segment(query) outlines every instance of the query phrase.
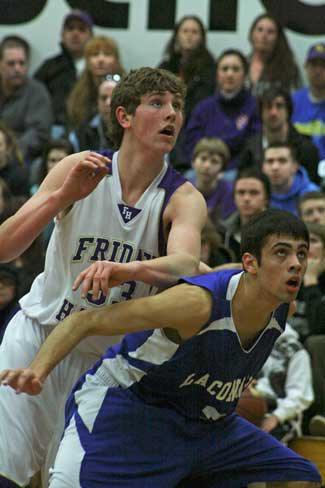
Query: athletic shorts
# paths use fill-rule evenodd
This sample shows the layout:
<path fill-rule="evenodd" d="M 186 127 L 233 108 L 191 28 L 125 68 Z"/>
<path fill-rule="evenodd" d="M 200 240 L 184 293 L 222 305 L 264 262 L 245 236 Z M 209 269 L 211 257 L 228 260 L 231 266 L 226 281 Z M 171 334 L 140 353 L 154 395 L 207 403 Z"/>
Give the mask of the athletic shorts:
<path fill-rule="evenodd" d="M 172 408 L 147 404 L 127 389 L 101 383 L 100 379 L 90 375 L 71 396 L 67 406 L 67 426 L 55 463 L 49 488 L 160 488 L 187 487 L 237 488 L 246 486 L 249 482 L 282 481 L 320 481 L 320 476 L 314 465 L 301 457 L 272 437 L 235 414 L 212 423 L 199 422 L 186 418 Z"/>
<path fill-rule="evenodd" d="M 41 394 L 36 396 L 30 396 L 26 394 L 17 395 L 12 388 L 5 386 L 0 386 L 0 475 L 13 481 L 20 486 L 26 486 L 32 476 L 44 466 L 44 479 L 46 479 L 49 466 L 53 464 L 57 448 L 64 429 L 64 407 L 66 399 L 75 383 L 84 372 L 98 359 L 98 355 L 75 350 L 55 368 L 46 380 Z M 40 347 L 53 328 L 49 326 L 43 326 L 19 311 L 10 322 L 6 330 L 0 348 L 0 370 L 11 368 L 18 368 L 27 367 L 34 358 Z M 105 341 L 102 341 L 104 349 Z"/>

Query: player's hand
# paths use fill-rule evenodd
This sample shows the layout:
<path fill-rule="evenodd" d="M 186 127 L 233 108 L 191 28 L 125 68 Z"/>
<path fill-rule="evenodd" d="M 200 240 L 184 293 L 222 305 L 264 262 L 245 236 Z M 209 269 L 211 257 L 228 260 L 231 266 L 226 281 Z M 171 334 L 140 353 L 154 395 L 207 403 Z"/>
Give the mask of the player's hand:
<path fill-rule="evenodd" d="M 28 368 L 23 368 L 19 369 L 11 369 L 3 370 L 0 374 L 0 385 L 9 386 L 14 389 L 18 393 L 26 393 L 30 395 L 38 395 L 42 391 L 43 385 L 42 381 L 38 378 L 36 374 L 32 369 Z"/>
<path fill-rule="evenodd" d="M 110 288 L 117 286 L 126 281 L 132 280 L 140 263 L 135 261 L 128 263 L 116 263 L 108 261 L 97 261 L 80 273 L 73 284 L 73 291 L 77 290 L 82 283 L 82 297 L 85 298 L 88 292 L 91 291 L 94 299 L 98 299 L 101 292 L 107 295 Z"/>
<path fill-rule="evenodd" d="M 110 160 L 104 156 L 94 152 L 90 152 L 85 158 L 73 166 L 67 175 L 63 184 L 59 191 L 63 201 L 67 202 L 65 207 L 72 205 L 74 202 L 84 198 L 90 194 L 95 189 L 98 184 L 110 171 Z"/>

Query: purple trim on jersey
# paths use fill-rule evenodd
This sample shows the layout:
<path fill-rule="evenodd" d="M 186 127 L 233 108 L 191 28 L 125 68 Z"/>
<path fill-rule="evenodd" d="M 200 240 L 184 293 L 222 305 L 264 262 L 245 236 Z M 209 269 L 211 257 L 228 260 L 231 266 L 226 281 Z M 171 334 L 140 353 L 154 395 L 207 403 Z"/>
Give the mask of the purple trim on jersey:
<path fill-rule="evenodd" d="M 167 251 L 167 242 L 165 241 L 163 223 L 163 214 L 166 207 L 170 199 L 176 190 L 188 180 L 184 177 L 171 166 L 169 165 L 165 174 L 158 186 L 159 188 L 163 188 L 165 191 L 165 195 L 163 204 L 161 209 L 159 229 L 158 243 L 159 255 L 162 256 L 166 255 Z"/>

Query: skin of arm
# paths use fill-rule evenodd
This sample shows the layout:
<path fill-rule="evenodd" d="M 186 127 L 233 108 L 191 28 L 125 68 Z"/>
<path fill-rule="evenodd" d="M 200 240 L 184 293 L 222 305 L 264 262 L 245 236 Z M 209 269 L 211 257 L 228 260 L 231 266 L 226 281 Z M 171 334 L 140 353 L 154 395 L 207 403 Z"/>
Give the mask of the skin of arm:
<path fill-rule="evenodd" d="M 78 276 L 73 286 L 74 291 L 82 284 L 82 295 L 84 298 L 91 289 L 93 293 L 93 297 L 97 299 L 101 290 L 107 295 L 110 288 L 129 280 L 141 281 L 148 284 L 163 288 L 175 283 L 183 275 L 192 275 L 199 274 L 201 239 L 201 231 L 205 223 L 207 215 L 206 203 L 202 195 L 189 183 L 185 183 L 174 194 L 165 210 L 163 217 L 164 227 L 168 235 L 167 244 L 167 255 L 152 260 L 138 261 L 133 261 L 129 263 L 116 263 L 104 261 L 94 263 Z"/>
<path fill-rule="evenodd" d="M 76 201 L 88 195 L 108 172 L 107 165 L 109 160 L 105 157 L 88 151 L 68 156 L 59 162 L 47 176 L 41 185 L 37 193 L 30 198 L 17 212 L 0 226 L 0 262 L 7 262 L 13 260 L 24 252 L 52 219 L 61 212 L 69 207 Z"/>
<path fill-rule="evenodd" d="M 109 336 L 167 327 L 177 330 L 180 337 L 185 340 L 195 335 L 208 320 L 212 309 L 212 298 L 210 292 L 200 287 L 184 283 L 168 289 L 157 295 L 132 300 L 95 310 L 88 310 L 74 313 L 68 317 L 56 327 L 43 344 L 29 368 L 13 370 L 5 370 L 0 373 L 0 383 L 11 386 L 18 392 L 25 392 L 31 394 L 37 394 L 41 391 L 43 382 L 55 366 L 83 339 L 89 336 L 98 335 Z"/>

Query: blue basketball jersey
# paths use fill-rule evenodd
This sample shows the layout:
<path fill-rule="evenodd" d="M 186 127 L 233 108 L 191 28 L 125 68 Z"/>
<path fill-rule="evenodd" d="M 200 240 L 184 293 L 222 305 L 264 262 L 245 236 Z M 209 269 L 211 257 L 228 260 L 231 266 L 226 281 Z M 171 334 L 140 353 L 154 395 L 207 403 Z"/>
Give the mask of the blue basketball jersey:
<path fill-rule="evenodd" d="M 247 387 L 263 366 L 271 351 L 275 341 L 284 330 L 288 311 L 288 304 L 280 305 L 275 311 L 267 324 L 249 349 L 245 349 L 241 343 L 232 317 L 231 302 L 243 273 L 238 270 L 227 270 L 189 278 L 185 277 L 181 281 L 207 289 L 213 297 L 213 305 L 210 319 L 196 335 L 181 344 L 177 344 L 169 339 L 163 329 L 158 329 L 125 335 L 121 343 L 110 348 L 103 357 L 87 375 L 94 375 L 102 382 L 112 385 L 112 382 L 124 388 L 128 388 L 145 402 L 161 406 L 170 406 L 188 418 L 214 421 L 233 412 L 244 388 Z"/>

